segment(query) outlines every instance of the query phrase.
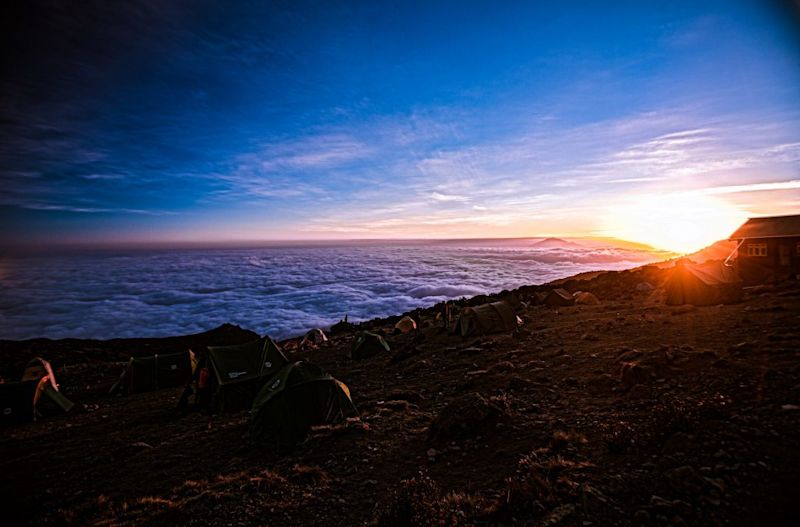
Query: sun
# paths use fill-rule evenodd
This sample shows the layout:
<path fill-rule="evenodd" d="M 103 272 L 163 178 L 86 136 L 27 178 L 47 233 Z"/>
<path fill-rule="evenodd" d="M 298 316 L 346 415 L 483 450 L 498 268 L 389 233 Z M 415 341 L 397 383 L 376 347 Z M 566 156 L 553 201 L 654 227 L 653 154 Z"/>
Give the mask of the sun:
<path fill-rule="evenodd" d="M 731 204 L 716 197 L 693 193 L 675 193 L 671 194 L 638 196 L 628 198 L 618 206 L 609 206 L 609 213 L 604 219 L 604 229 L 608 235 L 627 240 L 645 243 L 657 248 L 685 254 L 699 250 L 719 240 L 727 238 L 746 218 L 746 214 Z"/>

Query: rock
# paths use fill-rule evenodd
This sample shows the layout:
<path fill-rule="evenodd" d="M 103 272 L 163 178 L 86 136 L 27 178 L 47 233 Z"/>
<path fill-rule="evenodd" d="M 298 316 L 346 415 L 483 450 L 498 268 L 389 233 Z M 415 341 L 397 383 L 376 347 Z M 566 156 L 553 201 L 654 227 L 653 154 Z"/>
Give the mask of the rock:
<path fill-rule="evenodd" d="M 682 494 L 689 495 L 697 494 L 703 490 L 705 483 L 703 478 L 692 466 L 684 466 L 671 470 L 665 474 L 668 483 L 673 490 Z"/>
<path fill-rule="evenodd" d="M 745 292 L 746 291 L 754 295 L 760 295 L 764 293 L 769 293 L 775 291 L 775 286 L 770 284 L 766 284 L 764 285 L 757 285 L 750 287 L 745 288 Z"/>
<path fill-rule="evenodd" d="M 662 447 L 662 454 L 669 455 L 686 451 L 693 447 L 694 441 L 694 437 L 682 432 L 676 432 L 669 437 Z"/>
<path fill-rule="evenodd" d="M 509 378 L 507 388 L 510 391 L 527 391 L 537 385 L 533 382 L 518 376 L 514 375 Z"/>
<path fill-rule="evenodd" d="M 676 315 L 680 315 L 692 312 L 697 310 L 696 306 L 689 304 L 679 306 L 675 308 L 671 311 L 671 315 L 675 316 Z"/>
<path fill-rule="evenodd" d="M 635 361 L 622 363 L 622 366 L 620 376 L 621 381 L 629 388 L 637 384 L 642 384 L 650 382 L 654 378 L 654 374 L 651 368 L 644 366 L 640 363 Z"/>
<path fill-rule="evenodd" d="M 661 512 L 671 510 L 672 506 L 672 501 L 668 500 L 657 495 L 652 495 L 650 499 L 649 506 L 657 512 Z"/>
<path fill-rule="evenodd" d="M 640 509 L 635 512 L 633 516 L 634 524 L 637 525 L 646 525 L 650 523 L 651 517 L 649 513 L 645 509 Z"/>
<path fill-rule="evenodd" d="M 569 363 L 572 359 L 572 356 L 568 354 L 562 354 L 564 355 L 559 355 L 551 359 L 551 363 L 554 365 L 561 365 Z"/>
<path fill-rule="evenodd" d="M 121 459 L 136 455 L 141 452 L 154 449 L 154 447 L 147 443 L 143 442 L 134 442 L 120 447 L 113 451 L 113 457 L 116 459 Z"/>
<path fill-rule="evenodd" d="M 693 506 L 685 501 L 679 500 L 677 499 L 672 501 L 672 505 L 677 513 L 683 516 L 692 516 L 694 512 Z"/>
<path fill-rule="evenodd" d="M 576 505 L 572 504 L 565 504 L 554 509 L 543 519 L 542 525 L 547 526 L 553 526 L 560 525 L 565 519 L 576 511 Z"/>
<path fill-rule="evenodd" d="M 670 520 L 670 524 L 679 527 L 687 526 L 688 525 L 684 519 L 680 516 L 678 515 L 674 515 Z"/>
<path fill-rule="evenodd" d="M 633 361 L 637 359 L 642 356 L 642 352 L 635 349 L 625 350 L 615 359 L 619 362 L 628 362 Z"/>
<path fill-rule="evenodd" d="M 649 292 L 654 290 L 656 288 L 650 283 L 645 281 L 639 283 L 635 286 L 635 290 L 638 292 Z"/>
<path fill-rule="evenodd" d="M 497 363 L 490 367 L 488 371 L 492 373 L 500 373 L 509 372 L 515 369 L 517 367 L 509 361 L 502 361 Z"/>
<path fill-rule="evenodd" d="M 793 404 L 783 404 L 780 409 L 788 411 L 800 410 L 800 406 Z"/>
<path fill-rule="evenodd" d="M 444 407 L 431 424 L 428 431 L 428 440 L 437 441 L 476 436 L 488 428 L 494 429 L 497 422 L 506 415 L 506 409 L 476 393 L 471 393 L 460 397 Z"/>
<path fill-rule="evenodd" d="M 634 384 L 630 389 L 627 395 L 630 400 L 636 400 L 645 399 L 650 397 L 650 390 L 648 387 L 641 384 Z"/>
<path fill-rule="evenodd" d="M 710 490 L 711 495 L 719 497 L 725 493 L 725 483 L 723 479 L 719 478 L 715 478 L 703 477 L 704 481 L 709 485 L 707 485 Z"/>

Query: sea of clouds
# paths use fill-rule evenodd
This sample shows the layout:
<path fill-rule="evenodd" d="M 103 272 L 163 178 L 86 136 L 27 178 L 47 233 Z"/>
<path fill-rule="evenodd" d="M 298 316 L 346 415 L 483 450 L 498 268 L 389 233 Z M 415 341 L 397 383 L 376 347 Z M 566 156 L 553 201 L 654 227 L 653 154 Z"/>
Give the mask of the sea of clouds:
<path fill-rule="evenodd" d="M 296 336 L 313 327 L 328 327 L 348 314 L 351 322 L 397 314 L 444 300 L 495 292 L 565 277 L 584 271 L 624 269 L 660 259 L 660 255 L 641 251 L 587 248 L 549 249 L 501 246 L 461 246 L 445 244 L 320 247 L 275 247 L 255 249 L 182 250 L 27 257 L 0 260 L 0 339 L 149 337 L 178 335 L 204 331 L 228 322 L 277 338 Z"/>

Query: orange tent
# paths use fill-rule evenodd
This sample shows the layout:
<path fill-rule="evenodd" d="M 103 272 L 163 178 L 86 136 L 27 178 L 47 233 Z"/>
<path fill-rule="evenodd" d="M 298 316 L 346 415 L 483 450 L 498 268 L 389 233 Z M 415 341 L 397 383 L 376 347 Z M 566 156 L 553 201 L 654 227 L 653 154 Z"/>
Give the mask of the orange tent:
<path fill-rule="evenodd" d="M 678 262 L 674 268 L 666 285 L 666 304 L 671 305 L 690 304 L 700 306 L 735 303 L 742 299 L 742 281 L 733 268 L 726 266 L 721 261 L 710 261 L 703 264 L 693 264 Z"/>

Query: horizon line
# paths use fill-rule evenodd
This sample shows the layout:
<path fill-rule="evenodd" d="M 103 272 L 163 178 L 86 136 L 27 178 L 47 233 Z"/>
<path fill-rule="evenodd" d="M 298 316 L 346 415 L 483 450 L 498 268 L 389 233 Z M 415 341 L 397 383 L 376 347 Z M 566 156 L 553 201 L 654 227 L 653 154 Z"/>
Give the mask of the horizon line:
<path fill-rule="evenodd" d="M 535 242 L 549 239 L 572 240 L 583 240 L 593 242 L 616 242 L 628 247 L 623 248 L 675 254 L 679 253 L 645 243 L 627 240 L 611 236 L 583 236 L 533 235 L 531 236 L 500 237 L 436 238 L 339 238 L 305 239 L 252 239 L 230 240 L 147 240 L 114 241 L 104 240 L 78 241 L 35 241 L 7 245 L 4 252 L 36 252 L 82 250 L 107 250 L 124 249 L 128 250 L 167 249 L 194 249 L 286 247 L 345 245 L 349 244 L 364 245 L 385 243 L 390 244 L 415 244 L 495 242 L 505 242 L 526 241 Z"/>

